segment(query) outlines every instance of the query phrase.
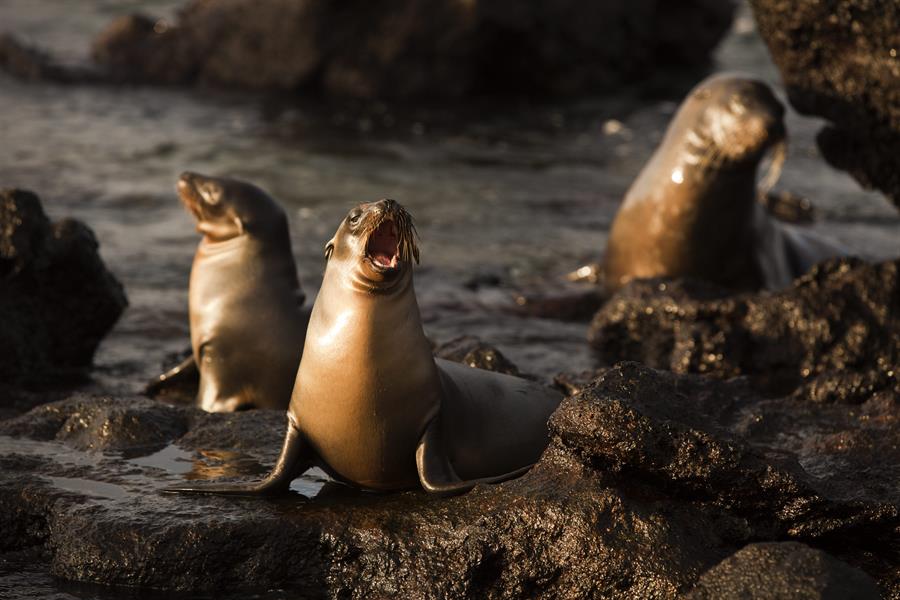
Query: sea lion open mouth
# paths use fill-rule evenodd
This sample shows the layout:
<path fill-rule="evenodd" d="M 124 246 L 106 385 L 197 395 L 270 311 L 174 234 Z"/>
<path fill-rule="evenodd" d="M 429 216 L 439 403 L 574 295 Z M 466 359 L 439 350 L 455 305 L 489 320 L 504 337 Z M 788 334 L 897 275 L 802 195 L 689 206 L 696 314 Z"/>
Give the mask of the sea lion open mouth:
<path fill-rule="evenodd" d="M 367 242 L 366 255 L 373 265 L 380 270 L 392 270 L 398 268 L 400 260 L 400 239 L 395 222 L 392 218 L 388 217 L 372 232 Z"/>

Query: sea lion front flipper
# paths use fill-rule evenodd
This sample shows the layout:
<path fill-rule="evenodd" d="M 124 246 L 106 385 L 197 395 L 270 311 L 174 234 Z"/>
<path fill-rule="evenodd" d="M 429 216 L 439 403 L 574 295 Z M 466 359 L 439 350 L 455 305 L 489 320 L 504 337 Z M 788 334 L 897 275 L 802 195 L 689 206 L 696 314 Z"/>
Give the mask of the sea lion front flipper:
<path fill-rule="evenodd" d="M 421 485 L 429 493 L 444 496 L 466 493 L 478 484 L 487 484 L 498 483 L 521 475 L 530 469 L 532 465 L 528 465 L 507 473 L 496 476 L 480 478 L 466 481 L 460 479 L 450 462 L 444 448 L 443 434 L 440 424 L 440 417 L 436 417 L 428 425 L 416 449 L 416 466 Z"/>
<path fill-rule="evenodd" d="M 311 448 L 289 415 L 287 431 L 280 455 L 273 469 L 265 479 L 259 482 L 233 483 L 199 482 L 190 485 L 167 487 L 163 491 L 169 493 L 178 493 L 250 496 L 272 496 L 286 494 L 289 490 L 291 481 L 308 469 L 313 465 L 313 454 Z"/>
<path fill-rule="evenodd" d="M 182 384 L 197 383 L 199 380 L 199 370 L 192 354 L 177 365 L 159 376 L 145 386 L 144 394 L 150 397 L 154 397 L 161 393 L 164 389 Z"/>

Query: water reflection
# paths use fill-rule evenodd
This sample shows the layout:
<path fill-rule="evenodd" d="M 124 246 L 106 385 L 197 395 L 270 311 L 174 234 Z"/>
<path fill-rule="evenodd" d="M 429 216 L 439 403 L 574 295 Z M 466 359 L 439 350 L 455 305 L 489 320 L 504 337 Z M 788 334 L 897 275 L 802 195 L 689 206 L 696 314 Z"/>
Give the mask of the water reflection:
<path fill-rule="evenodd" d="M 51 476 L 45 476 L 53 485 L 59 489 L 93 497 L 102 498 L 113 500 L 126 500 L 131 494 L 119 485 L 112 484 L 88 479 Z"/>

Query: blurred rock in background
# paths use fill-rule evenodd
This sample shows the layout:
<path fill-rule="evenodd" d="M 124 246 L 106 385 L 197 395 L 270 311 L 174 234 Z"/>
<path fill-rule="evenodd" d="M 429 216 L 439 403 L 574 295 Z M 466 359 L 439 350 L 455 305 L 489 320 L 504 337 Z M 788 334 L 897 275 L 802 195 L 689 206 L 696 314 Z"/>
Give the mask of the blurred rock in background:
<path fill-rule="evenodd" d="M 497 0 L 395 0 L 379 3 L 312 0 L 275 0 L 261 4 L 252 0 L 194 0 L 183 9 L 177 24 L 133 14 L 114 21 L 93 43 L 93 57 L 114 81 L 172 84 L 200 83 L 256 89 L 311 90 L 333 95 L 366 98 L 458 97 L 483 94 L 561 95 L 607 90 L 621 82 L 637 80 L 653 73 L 706 65 L 711 51 L 728 30 L 735 8 L 729 0 L 694 0 L 672 3 L 655 0 L 618 0 L 599 3 L 580 0 L 550 2 Z"/>
<path fill-rule="evenodd" d="M 782 76 L 791 103 L 802 113 L 822 116 L 831 122 L 819 133 L 818 142 L 823 155 L 834 166 L 848 171 L 864 186 L 881 190 L 900 207 L 900 171 L 896 158 L 900 152 L 900 2 L 871 2 L 864 0 L 751 0 L 758 27 Z"/>
<path fill-rule="evenodd" d="M 0 378 L 4 383 L 41 381 L 48 382 L 83 374 L 91 366 L 94 353 L 102 339 L 115 323 L 128 304 L 123 287 L 106 268 L 98 253 L 98 243 L 92 231 L 81 222 L 67 218 L 52 224 L 43 211 L 39 197 L 25 190 L 8 189 L 0 191 Z"/>

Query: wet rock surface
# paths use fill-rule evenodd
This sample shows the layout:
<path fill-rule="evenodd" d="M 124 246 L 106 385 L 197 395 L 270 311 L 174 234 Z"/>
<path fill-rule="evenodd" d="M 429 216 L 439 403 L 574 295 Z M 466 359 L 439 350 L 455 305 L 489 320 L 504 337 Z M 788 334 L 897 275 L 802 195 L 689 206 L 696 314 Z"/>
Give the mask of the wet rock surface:
<path fill-rule="evenodd" d="M 194 0 L 183 9 L 176 23 L 141 15 L 121 16 L 94 41 L 91 55 L 112 81 L 166 84 L 200 83 L 256 89 L 323 91 L 333 95 L 366 98 L 451 97 L 492 93 L 561 94 L 601 90 L 657 72 L 705 66 L 711 51 L 728 29 L 734 12 L 734 3 L 711 0 L 692 0 L 674 5 L 656 0 L 620 1 L 599 4 L 577 0 L 549 3 L 494 0 L 475 2 L 397 0 L 376 5 L 360 2 L 337 5 L 327 1 L 281 0 L 261 4 L 247 0 L 210 1 Z M 13 74 L 33 76 L 42 72 L 38 59 L 10 61 Z M 43 69 L 52 78 L 53 69 Z"/>
<path fill-rule="evenodd" d="M 517 376 L 522 376 L 517 367 L 495 347 L 474 336 L 461 336 L 438 346 L 434 351 L 436 357 L 464 364 L 475 368 Z"/>
<path fill-rule="evenodd" d="M 799 111 L 824 117 L 832 123 L 821 131 L 818 140 L 820 149 L 830 163 L 849 172 L 864 185 L 882 190 L 900 207 L 900 177 L 895 158 L 900 152 L 900 8 L 896 2 L 869 2 L 865 0 L 803 0 L 798 2 L 781 0 L 750 0 L 759 29 L 781 74 L 791 102 Z"/>
<path fill-rule="evenodd" d="M 747 375 L 759 389 L 774 395 L 795 392 L 821 402 L 863 402 L 878 393 L 896 394 L 900 388 L 900 261 L 888 261 L 872 265 L 856 259 L 840 259 L 823 262 L 782 292 L 736 295 L 703 282 L 646 280 L 633 282 L 614 297 L 595 315 L 588 338 L 603 363 L 611 364 L 620 360 L 633 360 L 679 373 L 700 373 L 721 378 Z"/>
<path fill-rule="evenodd" d="M 519 598 L 545 595 L 569 597 L 674 598 L 699 586 L 697 594 L 724 578 L 721 562 L 751 542 L 791 540 L 820 549 L 873 577 L 887 594 L 899 594 L 897 539 L 900 534 L 900 437 L 898 397 L 879 396 L 859 405 L 836 403 L 823 406 L 802 398 L 763 399 L 743 380 L 725 381 L 658 371 L 624 362 L 590 384 L 580 395 L 567 399 L 551 419 L 552 442 L 537 466 L 521 478 L 450 499 L 432 498 L 419 491 L 383 495 L 358 492 L 310 474 L 293 483 L 301 493 L 275 500 L 166 495 L 159 489 L 182 478 L 259 477 L 276 458 L 285 424 L 283 413 L 261 410 L 222 415 L 135 398 L 116 400 L 75 396 L 3 422 L 0 431 L 0 524 L 5 553 L 41 547 L 52 575 L 72 580 L 168 589 L 219 591 L 279 588 L 316 597 L 378 596 Z M 816 564 L 823 582 L 851 567 L 794 552 L 778 564 Z M 732 560 L 750 566 L 728 570 L 743 581 L 759 569 L 759 561 Z"/>
<path fill-rule="evenodd" d="M 843 563 L 823 552 L 792 542 L 750 544 L 703 575 L 698 585 L 687 597 L 691 600 L 724 600 L 744 598 L 759 600 L 794 598 L 830 600 L 877 600 L 881 597 L 877 586 L 866 574 Z"/>
<path fill-rule="evenodd" d="M 68 218 L 52 224 L 45 214 L 37 195 L 23 190 L 1 190 L 0 198 L 0 318 L 0 379 L 7 383 L 35 381 L 46 382 L 82 374 L 90 366 L 97 346 L 128 305 L 122 286 L 106 268 L 98 253 L 98 243 L 92 231 L 80 222 Z"/>

